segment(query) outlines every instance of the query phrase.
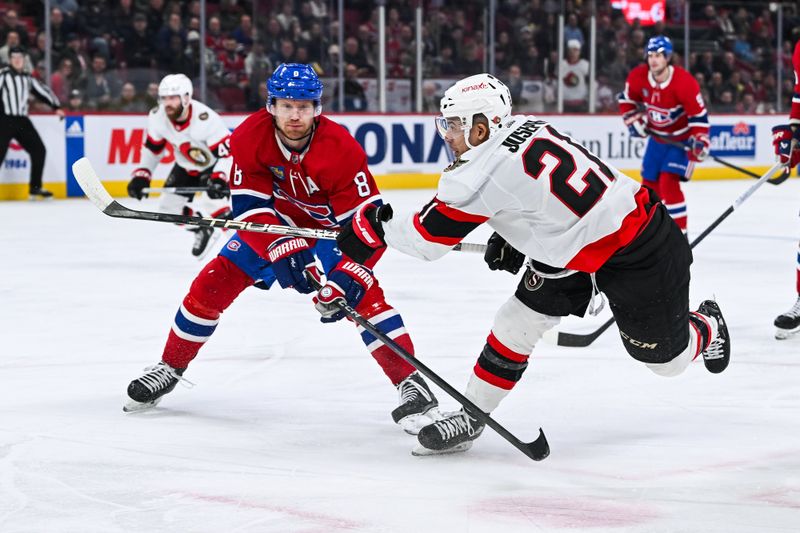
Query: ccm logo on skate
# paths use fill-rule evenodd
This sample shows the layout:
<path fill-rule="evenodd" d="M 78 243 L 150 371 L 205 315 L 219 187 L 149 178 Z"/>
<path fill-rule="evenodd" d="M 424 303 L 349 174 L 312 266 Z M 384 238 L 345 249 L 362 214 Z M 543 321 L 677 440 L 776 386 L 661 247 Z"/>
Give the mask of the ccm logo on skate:
<path fill-rule="evenodd" d="M 634 339 L 625 333 L 620 330 L 620 334 L 622 338 L 634 346 L 640 348 L 651 349 L 655 349 L 659 343 L 648 343 Z"/>

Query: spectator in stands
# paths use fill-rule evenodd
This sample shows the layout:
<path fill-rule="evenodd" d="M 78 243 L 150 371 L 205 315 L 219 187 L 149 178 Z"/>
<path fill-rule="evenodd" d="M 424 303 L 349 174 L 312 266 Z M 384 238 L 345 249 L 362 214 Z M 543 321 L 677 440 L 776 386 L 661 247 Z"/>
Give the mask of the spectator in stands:
<path fill-rule="evenodd" d="M 735 111 L 740 114 L 753 114 L 757 112 L 757 103 L 754 94 L 750 92 L 744 93 L 740 102 L 736 106 Z"/>
<path fill-rule="evenodd" d="M 116 73 L 107 71 L 107 63 L 106 59 L 103 55 L 98 53 L 93 56 L 91 66 L 91 72 L 88 74 L 86 82 L 86 92 L 85 96 L 88 106 L 93 109 L 107 109 L 114 99 L 118 97 L 121 89 L 121 83 Z"/>
<path fill-rule="evenodd" d="M 561 81 L 560 88 L 563 92 L 563 103 L 565 112 L 572 113 L 585 112 L 588 108 L 588 90 L 587 77 L 589 73 L 589 62 L 585 59 L 581 58 L 581 43 L 576 40 L 571 40 L 567 42 L 567 51 L 566 59 L 561 62 L 560 71 Z"/>
<path fill-rule="evenodd" d="M 424 80 L 422 90 L 423 90 L 422 103 L 422 111 L 426 113 L 439 113 L 440 109 L 440 101 L 442 95 L 438 93 L 438 88 L 437 83 L 431 80 Z"/>
<path fill-rule="evenodd" d="M 178 74 L 184 74 L 190 78 L 196 78 L 199 74 L 199 62 L 195 63 L 192 60 L 186 53 L 189 44 L 185 45 L 179 34 L 173 34 L 170 38 L 169 47 L 166 54 L 161 54 L 161 59 L 159 62 L 159 69 L 161 73 L 165 75 L 169 73 Z M 195 32 L 197 41 L 199 42 L 199 35 Z M 193 70 L 196 65 L 198 70 Z"/>
<path fill-rule="evenodd" d="M 226 35 L 222 30 L 221 22 L 218 16 L 214 15 L 214 16 L 209 17 L 205 41 L 206 47 L 212 50 L 216 55 L 224 50 L 224 46 L 223 42 Z"/>
<path fill-rule="evenodd" d="M 275 65 L 275 59 L 280 52 L 281 42 L 283 39 L 283 31 L 280 24 L 275 17 L 271 17 L 268 21 L 266 27 L 266 33 L 263 40 L 264 40 L 265 50 Z"/>
<path fill-rule="evenodd" d="M 328 13 L 327 4 L 326 0 L 311 0 L 307 3 L 309 3 L 313 16 L 318 20 L 316 21 L 322 22 L 328 17 Z"/>
<path fill-rule="evenodd" d="M 146 92 L 144 96 L 144 100 L 147 104 L 149 108 L 153 108 L 159 105 L 158 92 L 158 83 L 154 82 L 150 82 L 147 86 Z"/>
<path fill-rule="evenodd" d="M 244 14 L 244 10 L 241 5 L 238 4 L 239 0 L 220 0 L 218 14 L 222 24 L 223 31 L 229 32 L 239 23 L 241 15 Z"/>
<path fill-rule="evenodd" d="M 525 53 L 524 57 L 520 59 L 520 63 L 524 68 L 523 74 L 527 77 L 537 79 L 543 79 L 545 75 L 544 61 L 540 54 L 539 48 L 534 43 L 529 44 Z"/>
<path fill-rule="evenodd" d="M 736 111 L 736 107 L 732 90 L 729 88 L 725 88 L 721 93 L 719 97 L 719 102 L 715 105 L 714 110 L 715 113 L 733 113 Z"/>
<path fill-rule="evenodd" d="M 345 68 L 344 91 L 344 110 L 348 112 L 363 112 L 367 111 L 367 98 L 363 87 L 357 78 L 358 74 L 358 70 L 356 66 L 352 64 L 347 64 Z M 338 86 L 334 89 L 333 103 L 332 107 L 334 111 L 339 111 L 339 89 Z"/>
<path fill-rule="evenodd" d="M 125 40 L 123 44 L 124 62 L 120 65 L 127 69 L 128 81 L 132 82 L 138 91 L 143 91 L 147 84 L 155 78 L 153 71 L 156 66 L 156 50 L 152 33 L 148 27 L 148 19 L 143 13 L 136 13 L 133 18 L 132 32 Z"/>
<path fill-rule="evenodd" d="M 79 7 L 77 0 L 50 0 L 51 9 L 57 9 L 68 19 L 74 19 Z"/>
<path fill-rule="evenodd" d="M 236 85 L 243 89 L 247 87 L 247 78 L 245 70 L 245 66 L 244 57 L 239 53 L 236 40 L 230 36 L 225 38 L 224 43 L 224 51 L 218 55 L 218 60 L 221 64 L 221 68 L 223 84 L 230 86 Z M 291 40 L 286 42 L 291 44 Z"/>
<path fill-rule="evenodd" d="M 243 48 L 245 52 L 249 51 L 253 43 L 253 31 L 252 20 L 249 15 L 242 15 L 239 24 L 231 33 L 231 35 L 236 41 Z"/>
<path fill-rule="evenodd" d="M 160 30 L 164 23 L 165 12 L 164 5 L 164 0 L 149 0 L 148 7 L 146 12 L 148 28 L 154 33 L 156 33 Z"/>
<path fill-rule="evenodd" d="M 72 60 L 75 75 L 80 79 L 82 83 L 88 73 L 90 66 L 90 61 L 82 48 L 80 37 L 75 33 L 71 33 L 67 35 L 67 46 L 62 55 L 62 57 L 66 57 Z"/>
<path fill-rule="evenodd" d="M 83 111 L 84 108 L 83 95 L 81 91 L 77 89 L 72 89 L 69 94 L 69 98 L 67 102 L 66 111 L 71 112 L 78 112 Z"/>
<path fill-rule="evenodd" d="M 611 62 L 605 63 L 600 63 L 599 76 L 605 78 L 610 87 L 616 92 L 622 91 L 628 74 L 631 69 L 627 62 L 626 51 L 622 48 L 616 48 L 615 56 Z"/>
<path fill-rule="evenodd" d="M 374 67 L 368 63 L 365 53 L 361 48 L 358 39 L 350 35 L 350 37 L 345 38 L 343 59 L 346 64 L 352 64 L 356 66 L 359 76 L 369 76 L 374 75 L 375 71 Z"/>
<path fill-rule="evenodd" d="M 111 16 L 111 32 L 114 37 L 121 40 L 127 39 L 133 32 L 133 21 L 134 17 L 133 0 L 117 0 L 117 4 L 112 11 Z"/>
<path fill-rule="evenodd" d="M 145 101 L 137 95 L 136 89 L 132 83 L 127 82 L 122 85 L 119 97 L 116 99 L 110 107 L 114 111 L 126 113 L 144 113 L 150 109 Z"/>
<path fill-rule="evenodd" d="M 29 42 L 27 27 L 19 22 L 17 11 L 14 9 L 8 9 L 5 13 L 2 23 L 0 26 L 0 40 L 6 42 L 8 33 L 13 32 L 17 32 L 19 46 L 27 49 Z"/>
<path fill-rule="evenodd" d="M 14 30 L 7 32 L 5 39 L 5 44 L 0 49 L 0 66 L 5 66 L 10 64 L 9 54 L 10 50 L 18 48 L 22 49 L 20 42 L 20 37 L 18 32 Z M 23 52 L 24 57 L 23 72 L 28 73 L 33 73 L 33 64 L 30 57 L 27 53 Z"/>
<path fill-rule="evenodd" d="M 44 31 L 39 31 L 36 35 L 33 46 L 28 49 L 28 54 L 32 63 L 36 66 L 40 61 L 44 61 L 47 47 L 46 35 Z"/>
<path fill-rule="evenodd" d="M 522 97 L 522 93 L 524 84 L 522 78 L 522 74 L 520 66 L 516 64 L 511 64 L 508 69 L 508 74 L 504 81 L 511 94 L 512 103 L 516 106 L 523 106 L 527 104 L 527 101 Z"/>
<path fill-rule="evenodd" d="M 201 54 L 205 54 L 206 73 L 207 84 L 214 87 L 220 84 L 222 73 L 222 68 L 216 54 L 209 48 L 200 46 L 200 34 L 196 31 L 191 30 L 187 34 L 187 47 L 185 53 L 186 58 L 189 64 L 188 71 L 194 73 L 189 77 L 199 76 L 201 58 Z"/>
<path fill-rule="evenodd" d="M 179 38 L 180 42 L 180 47 L 184 48 L 186 44 L 186 33 L 180 15 L 173 13 L 169 16 L 166 24 L 158 31 L 156 39 L 158 50 L 160 54 L 159 65 L 164 64 L 168 64 L 170 60 L 169 55 L 171 52 L 171 46 L 173 37 Z"/>
<path fill-rule="evenodd" d="M 50 88 L 61 102 L 66 102 L 72 89 L 72 85 L 75 80 L 73 64 L 71 59 L 65 57 L 60 60 L 58 68 L 51 76 Z"/>
<path fill-rule="evenodd" d="M 296 61 L 294 60 L 295 54 L 295 46 L 293 41 L 289 39 L 282 39 L 278 53 L 270 57 L 270 59 L 274 65 L 279 65 L 285 63 L 291 63 Z"/>
<path fill-rule="evenodd" d="M 579 26 L 577 17 L 575 13 L 570 13 L 567 17 L 566 23 L 564 27 L 564 38 L 567 43 L 572 40 L 577 41 L 582 47 L 585 41 L 583 32 Z"/>
<path fill-rule="evenodd" d="M 66 48 L 67 36 L 70 32 L 74 32 L 75 26 L 71 20 L 66 20 L 61 9 L 57 8 L 52 8 L 50 17 L 51 35 L 51 49 L 54 61 L 56 62 Z"/>
<path fill-rule="evenodd" d="M 282 31 L 288 33 L 291 29 L 295 21 L 299 21 L 298 17 L 294 13 L 294 8 L 292 0 L 285 0 L 281 6 L 281 10 L 275 17 L 281 27 Z"/>
<path fill-rule="evenodd" d="M 245 58 L 244 63 L 245 73 L 249 81 L 248 98 L 248 109 L 258 109 L 261 102 L 258 90 L 259 85 L 263 85 L 265 81 L 274 70 L 273 66 L 265 50 L 264 44 L 260 40 L 256 39 L 253 43 L 252 48 Z"/>

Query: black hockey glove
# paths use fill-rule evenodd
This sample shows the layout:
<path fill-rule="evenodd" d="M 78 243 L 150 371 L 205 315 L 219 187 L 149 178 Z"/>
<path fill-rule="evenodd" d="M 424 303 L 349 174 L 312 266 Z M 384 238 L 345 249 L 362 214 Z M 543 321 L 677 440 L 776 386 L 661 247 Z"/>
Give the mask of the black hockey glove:
<path fill-rule="evenodd" d="M 226 198 L 226 197 L 230 196 L 230 189 L 228 183 L 224 178 L 224 173 L 218 172 L 213 174 L 208 181 L 206 194 L 209 198 L 214 200 Z"/>
<path fill-rule="evenodd" d="M 344 254 L 357 263 L 365 263 L 379 249 L 386 247 L 382 223 L 391 220 L 393 214 L 392 207 L 387 204 L 379 207 L 369 204 L 360 208 L 349 222 L 343 226 L 337 238 L 338 247 Z"/>
<path fill-rule="evenodd" d="M 145 168 L 138 168 L 133 171 L 131 179 L 127 186 L 127 192 L 130 197 L 140 200 L 147 197 L 149 195 L 145 193 L 144 194 L 143 189 L 149 187 L 151 182 L 151 172 Z"/>
<path fill-rule="evenodd" d="M 494 232 L 488 240 L 484 258 L 485 261 L 491 270 L 503 270 L 514 274 L 518 273 L 525 260 L 525 255 L 518 251 L 505 241 L 498 233 Z"/>

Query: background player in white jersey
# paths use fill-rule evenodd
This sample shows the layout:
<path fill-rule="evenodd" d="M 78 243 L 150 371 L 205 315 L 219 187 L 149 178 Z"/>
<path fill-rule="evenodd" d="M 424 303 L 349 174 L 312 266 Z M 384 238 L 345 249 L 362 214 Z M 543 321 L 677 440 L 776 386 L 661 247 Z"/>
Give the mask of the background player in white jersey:
<path fill-rule="evenodd" d="M 140 199 L 148 195 L 143 191 L 150 186 L 152 174 L 169 143 L 173 149 L 175 164 L 165 182 L 165 187 L 190 187 L 207 186 L 207 190 L 196 202 L 194 193 L 180 194 L 165 192 L 161 196 L 159 208 L 164 213 L 181 213 L 224 218 L 229 217 L 230 209 L 226 199 L 229 195 L 228 178 L 231 166 L 230 148 L 229 144 L 230 132 L 218 114 L 206 105 L 192 98 L 193 89 L 191 80 L 182 73 L 164 76 L 158 87 L 159 106 L 151 110 L 148 116 L 146 137 L 142 151 L 141 166 L 134 170 L 127 188 L 129 196 Z M 207 248 L 214 232 L 213 228 L 186 228 L 196 234 L 192 254 L 201 258 Z"/>
<path fill-rule="evenodd" d="M 780 161 L 786 165 L 789 173 L 800 161 L 800 41 L 798 41 L 793 52 L 793 63 L 795 83 L 792 99 L 792 104 L 788 124 L 773 127 L 773 141 L 775 152 Z M 796 283 L 797 299 L 791 309 L 778 316 L 774 321 L 776 329 L 775 337 L 780 340 L 788 338 L 800 332 L 800 248 L 799 246 L 796 258 L 797 269 L 796 274 Z"/>
<path fill-rule="evenodd" d="M 517 272 L 525 255 L 531 259 L 514 295 L 500 308 L 464 394 L 486 413 L 493 411 L 523 375 L 536 342 L 565 315 L 583 316 L 601 290 L 608 298 L 626 351 L 661 376 L 677 376 L 700 354 L 709 372 L 720 373 L 727 367 L 730 355 L 728 330 L 717 303 L 708 299 L 694 312 L 688 312 L 691 251 L 685 237 L 651 190 L 622 174 L 569 137 L 534 116 L 511 116 L 510 91 L 492 75 L 483 74 L 461 80 L 445 92 L 436 124 L 457 158 L 442 174 L 436 195 L 422 210 L 404 217 L 394 217 L 390 206 L 362 206 L 337 239 L 342 252 L 359 262 L 388 245 L 412 256 L 430 260 L 438 259 L 484 221 L 497 232 L 491 237 L 485 258 L 491 267 Z M 462 409 L 422 429 L 418 436 L 421 446 L 416 453 L 438 453 L 467 450 L 484 426 Z"/>
<path fill-rule="evenodd" d="M 687 211 L 684 194 L 679 183 L 690 180 L 696 162 L 702 161 L 709 155 L 710 147 L 708 117 L 698 83 L 689 72 L 677 65 L 670 65 L 673 48 L 672 42 L 666 36 L 657 36 L 650 39 L 647 45 L 646 63 L 637 66 L 628 75 L 624 91 L 618 95 L 620 111 L 632 137 L 646 137 L 651 134 L 643 159 L 641 172 L 644 184 L 654 190 L 663 201 L 672 217 L 683 231 L 687 231 Z M 686 144 L 687 150 L 672 144 L 667 144 L 664 140 Z"/>

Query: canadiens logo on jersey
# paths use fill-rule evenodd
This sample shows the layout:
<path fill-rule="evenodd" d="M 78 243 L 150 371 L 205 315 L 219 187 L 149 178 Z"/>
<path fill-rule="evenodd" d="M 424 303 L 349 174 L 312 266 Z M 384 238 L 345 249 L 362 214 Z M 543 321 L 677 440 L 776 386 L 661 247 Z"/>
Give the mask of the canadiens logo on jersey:
<path fill-rule="evenodd" d="M 208 166 L 211 162 L 211 155 L 202 149 L 191 145 L 188 141 L 180 145 L 180 150 L 183 155 L 198 166 Z"/>
<path fill-rule="evenodd" d="M 334 227 L 339 225 L 336 220 L 331 206 L 327 204 L 314 204 L 303 202 L 287 193 L 275 184 L 273 190 L 275 198 L 289 202 L 298 208 L 305 212 L 322 226 L 327 227 Z"/>
<path fill-rule="evenodd" d="M 270 166 L 269 168 L 271 172 L 276 179 L 280 181 L 283 181 L 285 176 L 285 171 L 283 166 Z"/>

